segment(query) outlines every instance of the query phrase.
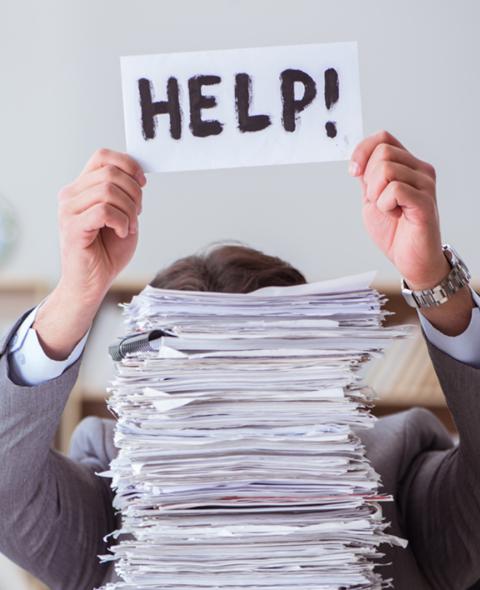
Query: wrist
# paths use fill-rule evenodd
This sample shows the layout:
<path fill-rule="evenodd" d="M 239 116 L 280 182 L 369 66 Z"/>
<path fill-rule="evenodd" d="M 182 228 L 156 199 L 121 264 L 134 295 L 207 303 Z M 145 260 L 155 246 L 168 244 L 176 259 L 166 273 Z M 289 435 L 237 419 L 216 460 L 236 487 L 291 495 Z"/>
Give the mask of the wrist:
<path fill-rule="evenodd" d="M 475 305 L 468 283 L 470 276 L 468 269 L 455 250 L 450 245 L 443 245 L 441 259 L 429 266 L 429 272 L 422 275 L 419 279 L 413 281 L 411 277 L 405 278 L 406 288 L 402 291 L 410 306 L 412 297 L 419 311 L 434 327 L 447 336 L 457 336 L 465 331 L 471 321 L 472 310 Z M 415 297 L 413 292 L 417 292 Z"/>
<path fill-rule="evenodd" d="M 449 274 L 452 268 L 445 255 L 442 252 L 439 259 L 431 264 L 428 269 L 413 276 L 405 276 L 404 278 L 410 290 L 416 291 L 432 289 L 441 283 Z"/>
<path fill-rule="evenodd" d="M 66 360 L 76 345 L 87 333 L 104 297 L 86 298 L 79 292 L 73 293 L 61 280 L 39 309 L 32 328 L 36 331 L 40 344 L 48 357 L 54 360 Z"/>
<path fill-rule="evenodd" d="M 470 323 L 475 305 L 469 286 L 465 286 L 452 296 L 446 303 L 436 307 L 420 309 L 419 311 L 434 327 L 445 335 L 452 337 L 460 335 L 466 330 Z"/>
<path fill-rule="evenodd" d="M 49 297 L 56 300 L 58 304 L 71 310 L 71 314 L 76 315 L 82 315 L 90 320 L 90 324 L 101 305 L 110 286 L 111 285 L 107 285 L 102 288 L 98 288 L 94 290 L 79 285 L 75 285 L 63 278 L 61 278 Z"/>

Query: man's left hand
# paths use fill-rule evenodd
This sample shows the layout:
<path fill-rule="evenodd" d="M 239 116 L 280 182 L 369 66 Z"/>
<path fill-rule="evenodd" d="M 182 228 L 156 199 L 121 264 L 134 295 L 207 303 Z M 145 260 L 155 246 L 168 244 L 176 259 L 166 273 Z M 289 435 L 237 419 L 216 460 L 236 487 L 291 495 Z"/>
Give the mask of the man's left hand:
<path fill-rule="evenodd" d="M 450 267 L 442 251 L 442 246 L 436 198 L 436 182 L 435 171 L 432 165 L 415 157 L 395 138 L 383 130 L 359 143 L 352 156 L 349 169 L 351 174 L 360 178 L 363 195 L 363 219 L 368 232 L 373 240 L 396 267 L 412 290 L 432 288 L 448 275 Z"/>
<path fill-rule="evenodd" d="M 382 131 L 366 139 L 359 144 L 352 155 L 349 172 L 360 179 L 363 197 L 363 217 L 368 233 L 405 279 L 409 288 L 413 290 L 430 289 L 439 284 L 450 273 L 450 266 L 442 250 L 439 217 L 436 199 L 436 175 L 432 165 L 413 156 L 397 139 L 387 132 Z M 469 324 L 474 304 L 468 287 L 463 287 L 445 303 L 437 307 L 422 308 L 421 312 L 434 326 L 446 335 L 455 336 L 463 332 Z"/>

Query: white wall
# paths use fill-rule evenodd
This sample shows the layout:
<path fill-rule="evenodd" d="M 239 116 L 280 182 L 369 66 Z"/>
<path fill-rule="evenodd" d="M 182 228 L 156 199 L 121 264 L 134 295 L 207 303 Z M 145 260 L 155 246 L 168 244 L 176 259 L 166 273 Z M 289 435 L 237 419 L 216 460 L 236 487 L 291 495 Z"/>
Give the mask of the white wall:
<path fill-rule="evenodd" d="M 198 1 L 124 0 L 3 0 L 0 12 L 0 193 L 14 202 L 21 221 L 22 239 L 11 261 L 1 269 L 0 279 L 55 279 L 58 272 L 56 225 L 56 193 L 61 185 L 73 179 L 96 146 L 124 149 L 118 56 L 128 54 L 319 42 L 359 40 L 365 132 L 388 128 L 419 156 L 432 162 L 439 172 L 439 199 L 445 239 L 456 245 L 479 279 L 480 271 L 476 230 L 480 209 L 477 175 L 479 170 L 480 40 L 480 3 L 476 0 L 294 0 L 208 0 Z M 378 267 L 381 281 L 396 280 L 395 271 L 370 243 L 361 225 L 359 192 L 355 181 L 347 176 L 345 163 L 325 164 L 158 175 L 151 177 L 146 193 L 138 253 L 122 278 L 131 279 L 149 278 L 160 266 L 220 238 L 235 238 L 286 258 L 304 270 L 311 279 Z"/>

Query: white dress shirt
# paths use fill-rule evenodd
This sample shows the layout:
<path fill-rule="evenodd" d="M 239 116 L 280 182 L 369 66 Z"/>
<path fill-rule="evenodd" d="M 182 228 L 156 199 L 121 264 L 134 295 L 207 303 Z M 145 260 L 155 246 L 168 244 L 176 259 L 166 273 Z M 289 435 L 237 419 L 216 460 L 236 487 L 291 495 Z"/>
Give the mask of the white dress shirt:
<path fill-rule="evenodd" d="M 38 339 L 36 331 L 31 327 L 42 302 L 28 314 L 19 327 L 9 346 L 9 359 L 10 371 L 16 383 L 31 386 L 38 385 L 59 376 L 80 357 L 85 345 L 89 332 L 79 341 L 67 359 L 59 361 L 51 359 L 44 351 Z"/>
<path fill-rule="evenodd" d="M 88 336 L 88 332 L 75 347 L 66 360 L 58 361 L 49 358 L 44 351 L 39 341 L 35 330 L 31 328 L 41 303 L 26 317 L 18 329 L 16 334 L 10 343 L 9 350 L 10 370 L 16 382 L 20 384 L 34 386 L 59 376 L 80 357 Z M 473 308 L 469 325 L 463 333 L 457 336 L 447 336 L 435 328 L 423 315 L 419 313 L 420 322 L 428 340 L 438 348 L 457 360 L 480 369 L 480 297 L 472 288 L 472 296 L 477 307 Z"/>

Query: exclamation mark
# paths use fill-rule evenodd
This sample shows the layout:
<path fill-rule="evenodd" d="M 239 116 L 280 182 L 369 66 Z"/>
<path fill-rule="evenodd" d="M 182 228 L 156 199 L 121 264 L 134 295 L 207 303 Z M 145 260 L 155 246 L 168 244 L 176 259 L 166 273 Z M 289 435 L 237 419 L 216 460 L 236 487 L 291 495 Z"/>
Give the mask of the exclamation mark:
<path fill-rule="evenodd" d="M 325 71 L 324 77 L 325 81 L 325 90 L 324 95 L 326 108 L 329 110 L 336 104 L 339 99 L 339 81 L 337 72 L 334 68 L 330 68 Z M 329 138 L 335 138 L 337 134 L 336 122 L 328 121 L 325 125 L 326 133 Z"/>

